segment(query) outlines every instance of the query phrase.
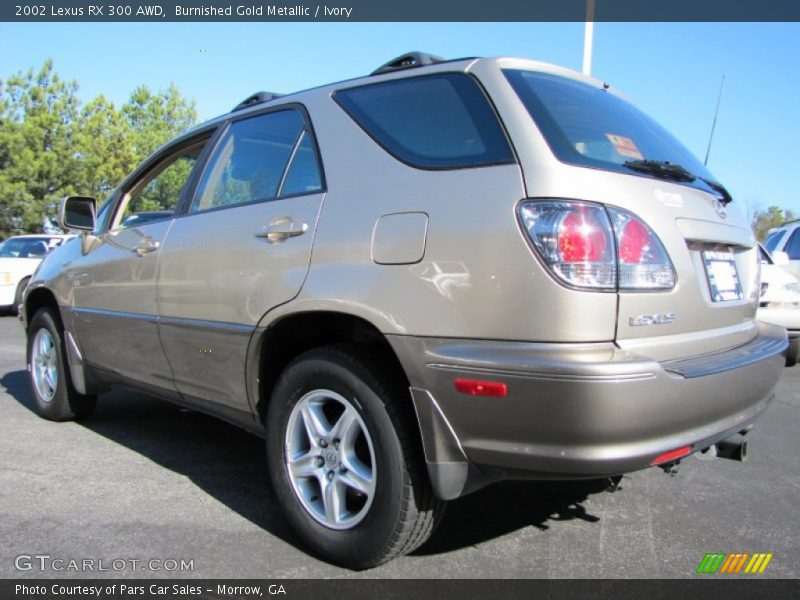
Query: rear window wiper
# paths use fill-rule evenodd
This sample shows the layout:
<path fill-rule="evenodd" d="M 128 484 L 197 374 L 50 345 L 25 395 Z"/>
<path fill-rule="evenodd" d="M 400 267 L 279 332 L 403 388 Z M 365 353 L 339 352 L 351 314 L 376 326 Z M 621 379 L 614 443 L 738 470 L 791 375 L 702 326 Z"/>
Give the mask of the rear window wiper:
<path fill-rule="evenodd" d="M 633 170 L 649 174 L 658 177 L 675 181 L 691 182 L 695 181 L 697 177 L 680 165 L 666 161 L 648 160 L 645 159 L 641 160 L 629 160 L 624 162 L 623 165 Z"/>
<path fill-rule="evenodd" d="M 699 177 L 699 179 L 719 194 L 722 196 L 718 198 L 721 204 L 726 205 L 733 201 L 732 197 L 725 187 L 718 183 L 714 181 L 705 178 Z"/>
<path fill-rule="evenodd" d="M 700 180 L 719 195 L 718 200 L 724 205 L 729 204 L 732 200 L 730 193 L 720 184 L 714 181 L 694 175 L 685 168 L 680 165 L 664 161 L 648 160 L 644 159 L 642 160 L 630 160 L 623 163 L 623 165 L 633 170 L 653 175 L 660 178 L 691 183 L 696 180 Z"/>

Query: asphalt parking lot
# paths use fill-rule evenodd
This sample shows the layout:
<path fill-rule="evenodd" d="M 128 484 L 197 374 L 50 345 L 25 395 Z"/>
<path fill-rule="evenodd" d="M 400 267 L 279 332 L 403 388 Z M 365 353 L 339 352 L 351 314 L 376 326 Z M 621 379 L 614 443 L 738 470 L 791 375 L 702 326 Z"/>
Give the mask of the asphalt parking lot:
<path fill-rule="evenodd" d="M 603 482 L 553 483 L 511 483 L 495 485 L 451 504 L 442 524 L 429 543 L 411 555 L 369 572 L 353 573 L 313 557 L 284 522 L 269 489 L 262 441 L 229 425 L 134 392 L 119 390 L 102 395 L 95 413 L 82 423 L 50 423 L 33 414 L 25 367 L 23 331 L 15 316 L 0 316 L 0 441 L 3 457 L 0 472 L 0 577 L 149 577 L 254 578 L 381 577 L 435 578 L 444 577 L 526 578 L 699 577 L 694 572 L 706 552 L 771 552 L 775 555 L 763 577 L 800 578 L 800 366 L 783 372 L 775 402 L 751 435 L 748 462 L 686 460 L 675 478 L 654 468 L 625 477 L 618 492 L 608 493 Z M 47 555 L 68 560 L 94 560 L 95 571 L 74 572 L 17 568 L 14 559 L 21 555 Z M 192 561 L 192 571 L 166 571 L 168 559 Z M 160 571 L 152 571 L 130 561 L 162 560 Z M 123 570 L 97 571 L 100 559 L 108 569 L 118 559 L 126 561 Z"/>

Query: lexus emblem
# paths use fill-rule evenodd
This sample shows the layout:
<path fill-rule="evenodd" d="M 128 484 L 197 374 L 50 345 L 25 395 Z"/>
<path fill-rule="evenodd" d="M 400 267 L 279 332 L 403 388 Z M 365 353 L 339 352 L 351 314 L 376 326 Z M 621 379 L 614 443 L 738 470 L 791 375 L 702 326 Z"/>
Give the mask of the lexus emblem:
<path fill-rule="evenodd" d="M 720 218 L 725 219 L 727 216 L 727 211 L 725 207 L 722 202 L 715 198 L 713 201 L 713 205 L 716 212 Z"/>

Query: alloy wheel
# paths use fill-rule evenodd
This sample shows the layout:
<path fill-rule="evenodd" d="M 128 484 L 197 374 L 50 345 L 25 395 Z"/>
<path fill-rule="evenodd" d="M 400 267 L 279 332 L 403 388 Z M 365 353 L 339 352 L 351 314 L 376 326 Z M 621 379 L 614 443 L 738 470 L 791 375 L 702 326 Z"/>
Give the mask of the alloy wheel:
<path fill-rule="evenodd" d="M 374 447 L 368 429 L 352 403 L 336 392 L 321 389 L 308 392 L 295 405 L 289 417 L 286 430 L 284 460 L 294 492 L 304 509 L 319 523 L 329 528 L 339 530 L 349 529 L 361 522 L 368 512 L 375 494 L 376 466 Z"/>

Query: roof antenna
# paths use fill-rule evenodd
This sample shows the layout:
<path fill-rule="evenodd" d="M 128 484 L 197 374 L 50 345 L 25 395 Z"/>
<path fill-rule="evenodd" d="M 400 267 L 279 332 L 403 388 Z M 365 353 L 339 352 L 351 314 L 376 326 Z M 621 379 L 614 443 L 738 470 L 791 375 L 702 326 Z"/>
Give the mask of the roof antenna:
<path fill-rule="evenodd" d="M 708 161 L 712 142 L 716 124 L 725 78 L 725 76 L 723 73 L 720 87 L 714 116 L 707 149 L 704 162 L 704 166 L 707 166 Z"/>

